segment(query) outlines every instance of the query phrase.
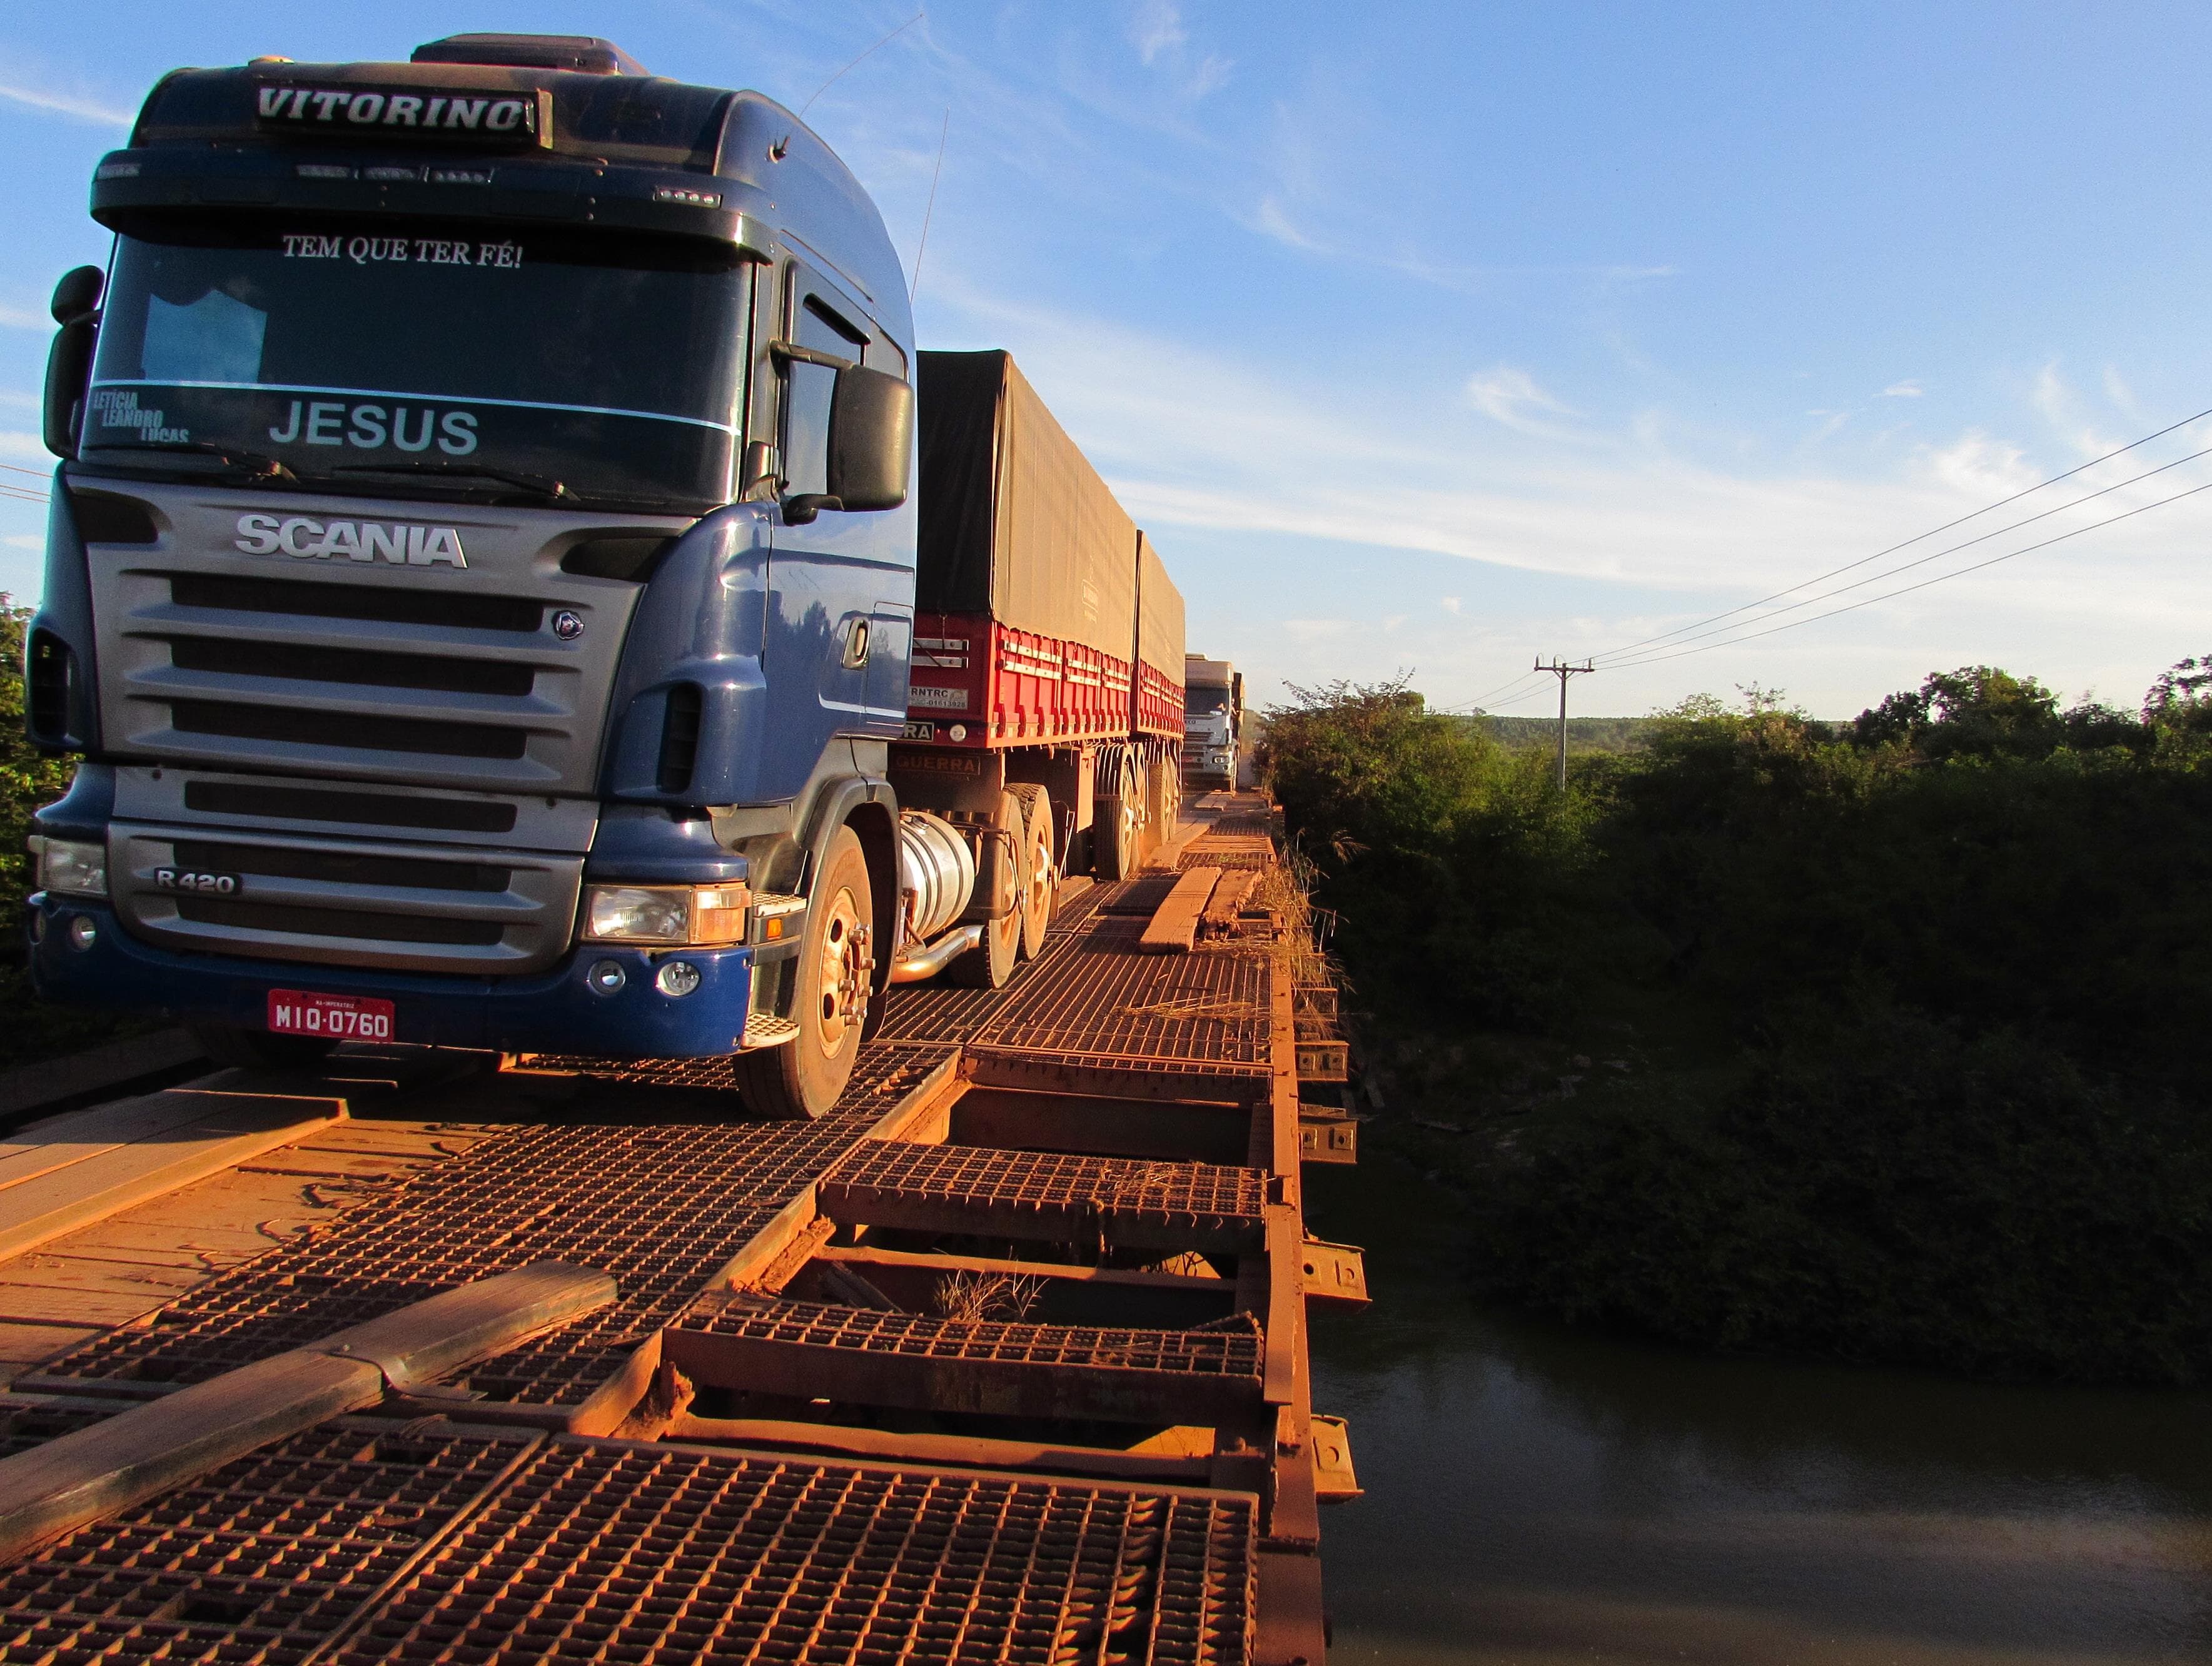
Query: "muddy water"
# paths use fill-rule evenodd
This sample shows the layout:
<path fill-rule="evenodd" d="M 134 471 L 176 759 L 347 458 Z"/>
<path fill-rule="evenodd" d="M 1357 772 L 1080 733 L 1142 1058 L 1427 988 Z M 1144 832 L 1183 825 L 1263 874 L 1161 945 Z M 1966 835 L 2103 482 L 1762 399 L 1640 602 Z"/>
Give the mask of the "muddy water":
<path fill-rule="evenodd" d="M 1320 1236 L 1366 1244 L 1374 1310 L 1316 1321 L 1316 1408 L 1347 1417 L 1364 1499 L 1328 1510 L 1323 1521 L 1334 1666 L 1368 1663 L 1806 1663 L 1809 1666 L 2125 1666 L 2136 1662 L 2212 1661 L 2212 1395 L 1993 1388 L 1907 1372 L 1718 1359 L 1499 1317 L 1470 1304 L 1450 1279 L 1449 1199 L 1395 1164 L 1372 1159 L 1359 1170 L 1309 1171 L 1308 1213 Z"/>

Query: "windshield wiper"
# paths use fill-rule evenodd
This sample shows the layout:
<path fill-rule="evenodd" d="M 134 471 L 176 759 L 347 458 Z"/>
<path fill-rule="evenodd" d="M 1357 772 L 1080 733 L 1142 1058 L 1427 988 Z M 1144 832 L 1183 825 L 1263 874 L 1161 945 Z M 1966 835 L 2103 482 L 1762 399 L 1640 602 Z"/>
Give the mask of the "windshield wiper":
<path fill-rule="evenodd" d="M 500 483 L 556 501 L 573 496 L 560 480 L 523 472 L 464 464 L 433 460 L 337 465 L 329 471 L 334 474 L 371 473 L 455 477 L 475 477 Z"/>
<path fill-rule="evenodd" d="M 210 441 L 121 441 L 101 445 L 94 449 L 122 449 L 185 453 L 211 456 L 246 472 L 246 479 L 297 482 L 299 477 L 280 460 L 252 451 Z"/>

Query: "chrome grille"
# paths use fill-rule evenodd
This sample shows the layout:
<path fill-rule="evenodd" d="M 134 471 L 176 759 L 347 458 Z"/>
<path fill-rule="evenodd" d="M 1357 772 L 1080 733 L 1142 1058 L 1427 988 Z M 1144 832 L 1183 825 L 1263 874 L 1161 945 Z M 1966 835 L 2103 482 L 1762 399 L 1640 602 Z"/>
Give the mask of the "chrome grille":
<path fill-rule="evenodd" d="M 108 751 L 165 763 L 554 796 L 594 794 L 617 663 L 639 587 L 620 580 L 562 570 L 555 553 L 581 530 L 606 521 L 550 509 L 498 509 L 452 503 L 344 500 L 133 482 L 132 491 L 157 504 L 167 529 L 155 545 L 94 545 L 91 563 L 100 629 L 102 722 Z M 409 566 L 377 559 L 249 553 L 240 527 L 283 517 L 285 526 L 432 524 L 456 528 L 466 568 Z M 683 523 L 640 517 L 620 529 L 663 538 Z M 582 622 L 564 638 L 551 627 L 562 613 Z"/>
<path fill-rule="evenodd" d="M 109 882 L 117 909 L 135 935 L 171 946 L 287 960 L 459 973 L 523 973 L 547 967 L 566 952 L 573 929 L 583 863 L 580 856 L 428 844 L 369 843 L 118 824 L 110 825 Z M 237 889 L 220 895 L 164 888 L 156 876 L 163 869 L 235 876 Z"/>

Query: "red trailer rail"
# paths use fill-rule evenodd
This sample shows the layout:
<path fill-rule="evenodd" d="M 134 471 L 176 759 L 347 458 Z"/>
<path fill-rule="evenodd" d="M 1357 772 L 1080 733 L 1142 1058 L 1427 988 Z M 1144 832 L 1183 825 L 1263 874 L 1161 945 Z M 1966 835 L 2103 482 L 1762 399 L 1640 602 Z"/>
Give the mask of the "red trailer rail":
<path fill-rule="evenodd" d="M 1128 661 L 1079 641 L 1012 628 L 979 614 L 929 613 L 918 616 L 908 699 L 908 739 L 986 748 L 1124 739 L 1128 733 L 1130 678 Z"/>

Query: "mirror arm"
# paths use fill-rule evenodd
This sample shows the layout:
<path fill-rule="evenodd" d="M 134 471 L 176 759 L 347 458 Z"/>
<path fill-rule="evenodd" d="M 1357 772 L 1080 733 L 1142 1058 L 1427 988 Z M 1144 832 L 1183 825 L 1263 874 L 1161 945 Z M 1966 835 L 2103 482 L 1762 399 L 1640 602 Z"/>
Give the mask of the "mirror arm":
<path fill-rule="evenodd" d="M 785 340 L 769 342 L 768 350 L 771 356 L 781 363 L 805 363 L 838 371 L 850 370 L 859 368 L 857 361 L 822 351 Z"/>
<path fill-rule="evenodd" d="M 799 494 L 785 500 L 782 506 L 783 518 L 787 525 L 803 525 L 813 522 L 822 510 L 842 511 L 844 506 L 838 496 L 823 494 Z"/>

